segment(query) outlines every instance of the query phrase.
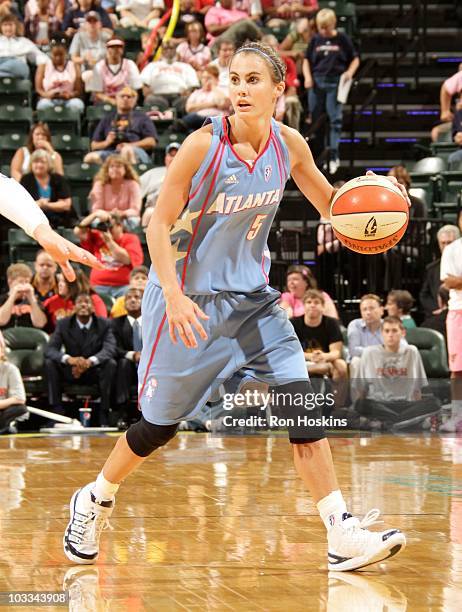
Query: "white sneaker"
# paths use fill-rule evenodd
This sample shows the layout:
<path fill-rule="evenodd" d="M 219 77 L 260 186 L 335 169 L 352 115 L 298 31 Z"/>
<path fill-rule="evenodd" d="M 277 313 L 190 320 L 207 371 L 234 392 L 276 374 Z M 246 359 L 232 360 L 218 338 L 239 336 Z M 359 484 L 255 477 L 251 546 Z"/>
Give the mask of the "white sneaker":
<path fill-rule="evenodd" d="M 380 510 L 374 509 L 369 511 L 361 521 L 357 518 L 348 513 L 344 514 L 340 523 L 332 526 L 328 533 L 328 570 L 343 571 L 355 570 L 384 560 L 396 554 L 406 546 L 406 539 L 403 533 L 397 529 L 391 529 L 380 532 L 371 532 L 365 528 L 377 522 Z"/>
<path fill-rule="evenodd" d="M 391 584 L 384 583 L 368 575 L 364 576 L 358 573 L 329 572 L 328 589 L 327 612 L 337 612 L 347 610 L 354 612 L 402 612 L 406 612 L 408 605 L 407 599 L 401 591 Z"/>
<path fill-rule="evenodd" d="M 70 504 L 70 520 L 65 532 L 63 540 L 64 552 L 69 559 L 75 563 L 82 564 L 91 564 L 96 561 L 99 553 L 99 541 L 102 530 L 107 528 L 112 529 L 108 520 L 112 513 L 114 505 L 114 500 L 97 502 L 92 492 L 96 482 L 92 482 L 81 489 L 77 490 L 72 497 Z"/>
<path fill-rule="evenodd" d="M 329 173 L 332 175 L 334 175 L 337 171 L 340 165 L 340 163 L 339 159 L 334 159 L 336 160 L 330 160 L 329 163 Z"/>
<path fill-rule="evenodd" d="M 457 432 L 462 431 L 462 414 L 458 414 L 453 416 L 447 420 L 440 426 L 439 431 L 446 433 L 453 433 Z"/>
<path fill-rule="evenodd" d="M 83 567 L 75 566 L 70 568 L 66 573 L 63 580 L 63 591 L 68 591 L 69 601 L 69 612 L 81 612 L 90 611 L 95 612 L 108 609 L 100 591 L 99 578 L 99 571 L 97 567 Z"/>

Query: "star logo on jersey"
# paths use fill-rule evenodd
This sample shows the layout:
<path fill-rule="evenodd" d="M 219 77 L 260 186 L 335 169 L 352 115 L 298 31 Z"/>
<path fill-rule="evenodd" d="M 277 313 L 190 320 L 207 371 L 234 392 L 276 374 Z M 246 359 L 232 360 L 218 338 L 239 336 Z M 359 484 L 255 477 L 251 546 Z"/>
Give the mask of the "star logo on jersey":
<path fill-rule="evenodd" d="M 272 173 L 272 167 L 269 165 L 267 165 L 264 170 L 264 177 L 266 182 L 268 182 L 270 180 Z"/>
<path fill-rule="evenodd" d="M 186 209 L 179 219 L 175 223 L 170 231 L 170 236 L 182 230 L 183 230 L 191 234 L 193 233 L 192 221 L 200 215 L 200 211 L 198 212 L 190 212 L 189 209 Z"/>
<path fill-rule="evenodd" d="M 178 261 L 184 259 L 187 254 L 187 252 L 179 251 L 178 249 L 180 241 L 180 239 L 179 239 L 173 244 L 172 245 L 172 252 L 175 263 Z"/>

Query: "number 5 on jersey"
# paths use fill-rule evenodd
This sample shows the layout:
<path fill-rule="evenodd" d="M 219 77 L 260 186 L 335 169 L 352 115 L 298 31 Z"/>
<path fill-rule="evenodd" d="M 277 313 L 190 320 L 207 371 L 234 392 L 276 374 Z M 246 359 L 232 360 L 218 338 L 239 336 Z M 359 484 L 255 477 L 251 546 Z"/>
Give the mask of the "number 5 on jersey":
<path fill-rule="evenodd" d="M 246 237 L 247 240 L 252 240 L 256 237 L 262 226 L 263 222 L 263 221 L 267 216 L 267 214 L 257 214 L 253 221 L 249 230 Z"/>

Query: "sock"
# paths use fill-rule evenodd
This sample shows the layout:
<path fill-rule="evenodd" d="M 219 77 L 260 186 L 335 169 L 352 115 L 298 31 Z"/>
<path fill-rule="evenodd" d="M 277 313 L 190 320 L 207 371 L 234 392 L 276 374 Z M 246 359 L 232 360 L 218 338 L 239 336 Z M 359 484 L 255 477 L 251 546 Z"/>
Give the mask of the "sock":
<path fill-rule="evenodd" d="M 95 485 L 93 491 L 92 491 L 96 499 L 100 501 L 111 501 L 115 495 L 120 485 L 111 483 L 104 477 L 103 472 L 101 472 L 97 477 Z"/>
<path fill-rule="evenodd" d="M 342 521 L 343 514 L 347 512 L 346 505 L 340 490 L 335 490 L 318 502 L 317 505 L 318 510 L 328 532 L 334 525 Z"/>

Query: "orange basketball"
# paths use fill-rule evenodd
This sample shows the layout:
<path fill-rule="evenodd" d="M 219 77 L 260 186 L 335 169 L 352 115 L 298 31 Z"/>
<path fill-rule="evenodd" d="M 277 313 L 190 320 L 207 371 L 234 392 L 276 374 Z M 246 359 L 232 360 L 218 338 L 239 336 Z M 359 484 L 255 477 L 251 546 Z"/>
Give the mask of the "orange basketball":
<path fill-rule="evenodd" d="M 408 204 L 400 189 L 383 176 L 362 176 L 346 182 L 334 196 L 331 206 L 331 221 L 335 234 L 342 244 L 354 251 L 364 254 L 375 254 L 384 252 L 396 245 L 405 233 L 409 219 L 409 211 Z"/>

